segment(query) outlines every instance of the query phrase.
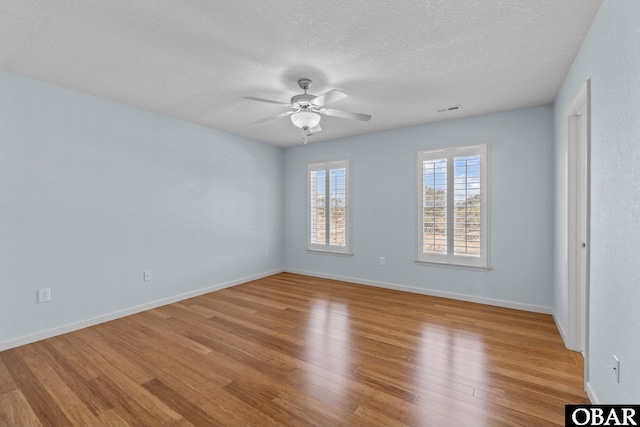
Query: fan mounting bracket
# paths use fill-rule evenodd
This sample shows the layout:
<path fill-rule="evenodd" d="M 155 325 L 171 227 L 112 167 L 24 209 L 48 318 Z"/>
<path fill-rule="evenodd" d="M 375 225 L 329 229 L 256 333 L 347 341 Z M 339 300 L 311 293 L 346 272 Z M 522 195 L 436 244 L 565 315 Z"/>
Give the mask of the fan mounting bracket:
<path fill-rule="evenodd" d="M 298 80 L 298 84 L 300 88 L 304 90 L 305 92 L 308 90 L 312 83 L 312 80 L 311 80 L 307 78 L 302 78 Z"/>

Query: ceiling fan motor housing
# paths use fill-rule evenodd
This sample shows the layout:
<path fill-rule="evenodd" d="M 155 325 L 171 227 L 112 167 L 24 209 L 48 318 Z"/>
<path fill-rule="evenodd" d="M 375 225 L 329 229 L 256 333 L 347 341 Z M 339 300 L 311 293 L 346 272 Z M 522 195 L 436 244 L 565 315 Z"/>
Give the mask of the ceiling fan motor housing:
<path fill-rule="evenodd" d="M 296 107 L 305 110 L 314 107 L 318 106 L 309 101 L 317 97 L 314 95 L 307 94 L 307 91 L 310 87 L 312 83 L 312 80 L 307 78 L 300 78 L 298 82 L 299 87 L 304 90 L 304 94 L 295 95 L 291 99 L 291 104 Z"/>
<path fill-rule="evenodd" d="M 317 97 L 315 95 L 305 94 L 298 94 L 300 95 L 296 95 L 291 98 L 291 104 L 297 107 L 302 108 L 309 108 L 312 106 L 317 106 L 310 101 Z"/>

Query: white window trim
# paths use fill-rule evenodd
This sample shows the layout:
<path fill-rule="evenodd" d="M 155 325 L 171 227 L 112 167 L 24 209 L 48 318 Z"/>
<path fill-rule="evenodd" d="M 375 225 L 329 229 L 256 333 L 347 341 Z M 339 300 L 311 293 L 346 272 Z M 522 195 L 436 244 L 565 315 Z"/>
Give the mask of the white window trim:
<path fill-rule="evenodd" d="M 490 195 L 489 188 L 489 142 L 470 146 L 431 150 L 421 150 L 417 152 L 416 173 L 417 188 L 416 223 L 416 263 L 420 264 L 477 270 L 490 270 L 489 257 L 489 199 Z M 422 213 L 424 192 L 423 187 L 423 160 L 459 157 L 478 154 L 481 156 L 480 191 L 482 195 L 481 200 L 481 240 L 480 257 L 467 257 L 450 253 L 446 254 L 427 254 L 423 252 L 423 217 Z"/>
<path fill-rule="evenodd" d="M 316 163 L 311 163 L 307 164 L 307 189 L 306 193 L 307 217 L 307 251 L 311 253 L 316 253 L 352 256 L 351 243 L 351 159 L 338 160 Z M 345 246 L 334 246 L 327 244 L 323 245 L 311 243 L 311 211 L 310 207 L 311 189 L 311 172 L 317 170 L 324 170 L 335 169 L 337 168 L 345 168 L 345 177 L 346 181 L 345 192 L 345 205 L 346 209 L 345 222 L 346 231 L 345 232 Z"/>

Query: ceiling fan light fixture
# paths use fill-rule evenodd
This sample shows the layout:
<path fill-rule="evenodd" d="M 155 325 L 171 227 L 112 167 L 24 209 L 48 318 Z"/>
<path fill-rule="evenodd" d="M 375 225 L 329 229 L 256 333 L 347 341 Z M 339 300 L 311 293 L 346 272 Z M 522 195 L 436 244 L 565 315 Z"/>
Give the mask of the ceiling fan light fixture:
<path fill-rule="evenodd" d="M 297 112 L 291 115 L 291 119 L 294 125 L 299 128 L 304 129 L 311 129 L 317 126 L 321 120 L 321 116 L 313 112 L 304 111 L 300 112 Z"/>

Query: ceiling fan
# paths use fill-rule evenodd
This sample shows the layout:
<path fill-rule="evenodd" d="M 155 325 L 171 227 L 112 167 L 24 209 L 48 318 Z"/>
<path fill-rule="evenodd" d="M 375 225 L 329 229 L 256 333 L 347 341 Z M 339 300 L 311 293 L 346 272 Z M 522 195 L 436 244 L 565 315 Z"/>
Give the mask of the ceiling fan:
<path fill-rule="evenodd" d="M 286 106 L 289 110 L 276 115 L 255 121 L 254 123 L 260 123 L 283 117 L 290 116 L 292 123 L 303 131 L 303 138 L 304 144 L 308 142 L 307 137 L 322 130 L 319 123 L 322 115 L 363 121 L 367 121 L 371 119 L 371 115 L 327 108 L 325 106 L 344 98 L 347 96 L 344 92 L 334 89 L 317 96 L 309 94 L 307 92 L 313 81 L 306 78 L 302 78 L 297 81 L 299 86 L 305 93 L 293 96 L 289 103 L 254 97 L 245 97 L 245 99 L 262 102 L 277 104 Z"/>

